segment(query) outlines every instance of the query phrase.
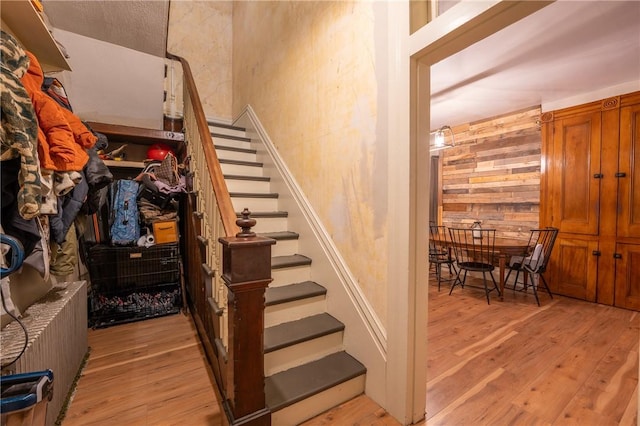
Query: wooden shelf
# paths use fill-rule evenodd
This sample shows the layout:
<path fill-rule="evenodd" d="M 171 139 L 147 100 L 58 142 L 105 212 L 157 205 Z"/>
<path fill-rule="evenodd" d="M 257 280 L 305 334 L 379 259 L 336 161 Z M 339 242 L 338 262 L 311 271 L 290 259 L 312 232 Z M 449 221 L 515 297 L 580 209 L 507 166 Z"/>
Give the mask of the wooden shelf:
<path fill-rule="evenodd" d="M 0 10 L 3 25 L 2 26 L 3 30 L 10 33 L 17 38 L 23 46 L 37 57 L 42 67 L 45 72 L 52 71 L 71 70 L 70 65 L 56 42 L 50 32 L 42 17 L 29 0 L 17 0 L 15 1 L 3 1 Z"/>
<path fill-rule="evenodd" d="M 112 167 L 133 168 L 138 168 L 142 171 L 145 166 L 144 162 L 140 161 L 117 160 L 103 160 L 104 164 L 108 167 Z"/>
<path fill-rule="evenodd" d="M 180 132 L 173 132 L 161 130 L 141 128 L 121 125 L 116 125 L 89 121 L 88 124 L 94 131 L 105 134 L 111 142 L 131 143 L 145 145 L 150 145 L 161 142 L 166 143 L 171 146 L 178 146 L 184 142 L 184 134 Z"/>

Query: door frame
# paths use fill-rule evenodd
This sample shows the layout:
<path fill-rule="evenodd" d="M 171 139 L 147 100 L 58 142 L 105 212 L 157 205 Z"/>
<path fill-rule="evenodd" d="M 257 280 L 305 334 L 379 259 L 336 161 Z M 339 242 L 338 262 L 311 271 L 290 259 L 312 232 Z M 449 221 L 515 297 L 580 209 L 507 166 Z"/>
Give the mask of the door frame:
<path fill-rule="evenodd" d="M 554 2 L 552 1 L 513 1 L 493 0 L 480 2 L 462 1 L 408 37 L 408 7 L 389 8 L 389 44 L 401 52 L 390 59 L 389 80 L 389 129 L 389 140 L 409 140 L 408 144 L 400 147 L 389 143 L 389 221 L 390 225 L 388 283 L 396 283 L 388 286 L 388 319 L 387 385 L 386 410 L 403 424 L 411 424 L 424 419 L 426 407 L 426 380 L 428 289 L 428 236 L 430 156 L 429 149 L 430 117 L 430 69 L 432 65 L 491 35 Z M 397 191 L 402 182 L 408 183 L 408 191 Z M 397 208 L 406 205 L 408 210 Z M 396 315 L 404 311 L 407 315 Z"/>

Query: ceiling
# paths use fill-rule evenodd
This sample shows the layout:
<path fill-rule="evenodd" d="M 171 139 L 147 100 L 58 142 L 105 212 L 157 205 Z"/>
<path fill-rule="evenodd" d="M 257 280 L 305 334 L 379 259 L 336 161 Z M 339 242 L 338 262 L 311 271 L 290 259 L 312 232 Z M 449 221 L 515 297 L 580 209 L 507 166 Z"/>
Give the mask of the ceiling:
<path fill-rule="evenodd" d="M 91 1 L 83 0 L 47 0 L 42 2 L 45 13 L 54 28 L 63 30 L 128 48 L 160 57 L 165 57 L 166 49 L 169 9 L 169 0 L 95 0 Z"/>
<path fill-rule="evenodd" d="M 593 1 L 559 0 L 503 30 L 432 66 L 431 129 L 472 122 L 538 105 L 556 106 L 564 100 L 591 93 L 596 96 L 608 87 L 635 85 L 635 91 L 640 85 L 640 1 Z M 44 5 L 46 14 L 54 27 L 161 57 L 165 56 L 169 0 L 147 1 L 143 0 L 107 1 L 45 0 Z M 610 94 L 592 99 L 597 100 Z"/>
<path fill-rule="evenodd" d="M 635 86 L 635 90 L 640 90 L 640 1 L 573 1 L 565 0 L 556 2 L 451 57 L 432 66 L 431 128 L 436 129 L 444 125 L 452 126 L 472 122 L 538 105 L 557 107 L 562 101 L 593 92 L 596 100 L 619 93 L 601 96 L 603 89 L 615 86 Z"/>

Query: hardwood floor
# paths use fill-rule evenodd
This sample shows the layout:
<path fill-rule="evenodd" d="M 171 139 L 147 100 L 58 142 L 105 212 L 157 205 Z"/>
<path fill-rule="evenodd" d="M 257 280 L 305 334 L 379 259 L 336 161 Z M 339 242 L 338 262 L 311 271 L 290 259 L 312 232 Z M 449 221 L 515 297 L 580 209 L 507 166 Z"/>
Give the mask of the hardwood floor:
<path fill-rule="evenodd" d="M 450 297 L 444 285 L 439 293 L 432 280 L 430 287 L 427 372 L 427 417 L 420 425 L 579 425 L 583 426 L 636 425 L 638 404 L 638 347 L 640 336 L 640 314 L 636 312 L 559 297 L 541 296 L 541 308 L 536 305 L 533 295 L 507 290 L 504 303 L 494 298 L 489 306 L 481 289 L 456 288 Z M 161 318 L 89 331 L 91 354 L 62 425 L 217 425 L 221 423 L 213 382 L 190 317 L 179 314 Z M 366 396 L 361 396 L 305 422 L 304 426 L 335 425 L 371 425 L 394 426 L 400 424 Z"/>
<path fill-rule="evenodd" d="M 214 379 L 206 363 L 206 358 L 199 344 L 197 333 L 190 316 L 176 314 L 169 316 L 89 331 L 90 357 L 77 384 L 77 388 L 62 424 L 63 426 L 88 425 L 219 425 L 221 418 L 214 389 Z"/>
<path fill-rule="evenodd" d="M 545 294 L 541 296 L 541 308 L 536 305 L 533 295 L 506 289 L 504 302 L 499 302 L 495 296 L 489 306 L 482 290 L 456 288 L 450 297 L 445 289 L 439 293 L 431 285 L 429 302 L 427 412 L 427 425 L 471 424 L 476 425 L 568 425 L 577 424 L 586 426 L 623 425 L 636 425 L 638 408 L 638 350 L 640 334 L 640 316 L 637 312 L 555 296 L 552 300 Z"/>

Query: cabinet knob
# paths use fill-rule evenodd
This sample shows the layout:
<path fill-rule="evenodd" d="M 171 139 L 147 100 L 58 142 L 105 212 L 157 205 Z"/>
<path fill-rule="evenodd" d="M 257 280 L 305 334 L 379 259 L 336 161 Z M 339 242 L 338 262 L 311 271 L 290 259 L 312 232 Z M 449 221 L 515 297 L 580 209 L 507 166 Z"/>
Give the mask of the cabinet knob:
<path fill-rule="evenodd" d="M 592 253 L 593 256 L 600 256 L 601 254 L 602 253 L 598 250 L 593 250 Z"/>
<path fill-rule="evenodd" d="M 614 253 L 613 256 L 614 259 L 622 259 L 622 255 L 619 253 Z"/>
<path fill-rule="evenodd" d="M 597 179 L 601 179 L 603 178 L 603 174 L 601 173 L 597 173 L 592 176 Z"/>
<path fill-rule="evenodd" d="M 615 173 L 615 177 L 619 178 L 626 177 L 626 173 L 624 172 L 617 172 L 619 173 Z"/>

